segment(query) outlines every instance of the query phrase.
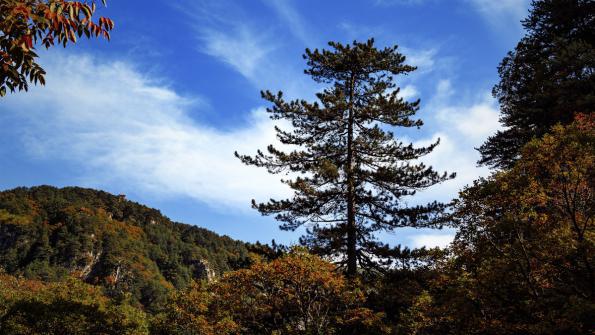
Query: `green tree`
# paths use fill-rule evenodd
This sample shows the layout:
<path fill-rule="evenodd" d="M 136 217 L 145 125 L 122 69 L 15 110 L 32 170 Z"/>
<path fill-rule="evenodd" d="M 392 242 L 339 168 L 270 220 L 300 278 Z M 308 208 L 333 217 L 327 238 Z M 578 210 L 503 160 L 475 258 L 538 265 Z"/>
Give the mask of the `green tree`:
<path fill-rule="evenodd" d="M 502 61 L 498 69 L 501 80 L 493 89 L 493 94 L 499 101 L 502 113 L 500 120 L 505 129 L 492 136 L 478 149 L 482 156 L 479 163 L 499 168 L 510 168 L 519 157 L 522 147 L 534 137 L 540 137 L 549 131 L 552 126 L 558 123 L 566 124 L 571 123 L 576 113 L 591 113 L 595 108 L 595 28 L 595 2 L 588 0 L 540 0 L 532 2 L 532 9 L 528 18 L 523 21 L 523 25 L 527 32 L 514 49 Z"/>
<path fill-rule="evenodd" d="M 44 84 L 45 71 L 36 61 L 37 55 L 34 50 L 34 46 L 39 42 L 48 49 L 56 43 L 61 44 L 65 47 L 70 43 L 76 43 L 78 37 L 86 36 L 88 38 L 101 36 L 110 39 L 109 33 L 114 27 L 113 21 L 108 18 L 100 17 L 96 23 L 92 21 L 96 6 L 94 1 L 40 0 L 0 0 L 0 97 L 4 96 L 8 89 L 12 92 L 28 89 L 28 82 Z"/>
<path fill-rule="evenodd" d="M 406 75 L 416 68 L 405 64 L 405 57 L 397 51 L 397 46 L 377 50 L 372 39 L 364 43 L 355 42 L 351 45 L 329 42 L 330 50 L 307 50 L 304 56 L 309 67 L 304 71 L 319 83 L 330 84 L 325 90 L 317 94 L 318 101 L 311 103 L 303 100 L 285 101 L 281 93 L 262 92 L 262 96 L 274 105 L 268 110 L 273 120 L 288 120 L 293 127 L 288 130 L 276 128 L 278 138 L 283 145 L 296 146 L 295 150 L 288 153 L 269 145 L 266 153 L 259 150 L 255 157 L 236 154 L 245 164 L 266 168 L 269 173 L 292 172 L 301 174 L 294 179 L 284 181 L 294 192 L 293 198 L 252 205 L 264 215 L 273 215 L 282 222 L 281 229 L 294 230 L 305 224 L 309 227 L 307 236 L 301 240 L 319 254 L 330 256 L 352 276 L 357 273 L 358 264 L 367 269 L 375 267 L 378 259 L 388 263 L 389 249 L 375 239 L 375 232 L 409 226 L 416 227 L 434 226 L 433 217 L 445 207 L 437 202 L 408 208 L 401 199 L 455 176 L 440 174 L 416 160 L 432 151 L 439 142 L 419 148 L 396 141 L 391 127 L 420 127 L 423 121 L 412 118 L 419 108 L 419 101 L 408 102 L 399 97 L 399 91 L 394 82 L 393 75 Z"/>

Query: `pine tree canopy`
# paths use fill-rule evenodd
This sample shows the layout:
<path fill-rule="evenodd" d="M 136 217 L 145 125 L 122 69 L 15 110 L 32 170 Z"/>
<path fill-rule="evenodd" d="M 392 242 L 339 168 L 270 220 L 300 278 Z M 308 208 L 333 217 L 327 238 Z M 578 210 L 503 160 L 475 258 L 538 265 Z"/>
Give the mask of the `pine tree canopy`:
<path fill-rule="evenodd" d="M 434 169 L 419 162 L 419 158 L 429 153 L 438 145 L 438 141 L 426 147 L 418 147 L 398 141 L 392 131 L 400 127 L 422 127 L 422 121 L 413 117 L 419 108 L 420 100 L 409 102 L 401 98 L 393 76 L 413 72 L 416 68 L 405 64 L 405 57 L 397 51 L 397 46 L 377 49 L 372 38 L 364 43 L 343 44 L 330 41 L 330 50 L 306 50 L 304 58 L 307 62 L 305 73 L 319 83 L 328 84 L 313 103 L 302 100 L 286 101 L 281 93 L 262 92 L 262 97 L 273 104 L 268 110 L 272 119 L 289 121 L 291 129 L 276 128 L 278 140 L 283 144 L 283 149 L 269 145 L 265 153 L 259 150 L 255 156 L 235 155 L 246 164 L 266 168 L 270 174 L 283 173 L 297 175 L 294 179 L 282 180 L 294 191 L 292 199 L 276 200 L 258 204 L 254 200 L 252 205 L 264 215 L 273 215 L 282 222 L 281 229 L 294 230 L 303 225 L 307 226 L 307 234 L 300 241 L 318 253 L 334 260 L 352 276 L 356 274 L 358 266 L 368 270 L 377 269 L 390 264 L 390 257 L 394 250 L 377 240 L 376 233 L 403 227 L 440 227 L 439 215 L 445 208 L 444 204 L 436 202 L 415 206 L 407 206 L 402 199 L 443 181 L 454 178 L 454 174 L 438 173 Z"/>
<path fill-rule="evenodd" d="M 478 149 L 482 157 L 478 163 L 498 168 L 510 168 L 520 155 L 521 148 L 533 138 L 542 136 L 558 123 L 568 124 L 573 121 L 575 115 L 592 113 L 595 109 L 595 29 L 595 2 L 591 0 L 542 0 L 533 2 L 530 16 L 522 22 L 527 33 L 518 44 L 503 60 L 498 69 L 501 80 L 494 88 L 493 94 L 499 101 L 502 113 L 500 121 L 505 128 L 492 136 Z"/>

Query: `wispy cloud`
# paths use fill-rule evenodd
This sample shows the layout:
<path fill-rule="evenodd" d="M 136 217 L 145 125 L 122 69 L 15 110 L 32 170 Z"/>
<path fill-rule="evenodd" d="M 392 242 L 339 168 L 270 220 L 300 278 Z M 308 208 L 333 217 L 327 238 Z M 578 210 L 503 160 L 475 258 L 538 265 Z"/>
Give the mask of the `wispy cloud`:
<path fill-rule="evenodd" d="M 517 27 L 520 29 L 519 21 L 525 17 L 531 0 L 465 0 L 469 3 L 493 26 L 500 29 L 507 29 L 511 27 Z"/>
<path fill-rule="evenodd" d="M 402 47 L 401 51 L 406 57 L 406 63 L 410 65 L 416 66 L 418 69 L 417 73 L 424 73 L 429 72 L 433 70 L 436 64 L 436 59 L 438 50 L 436 48 L 424 49 L 415 49 L 406 47 Z"/>
<path fill-rule="evenodd" d="M 252 29 L 244 25 L 237 25 L 226 31 L 207 28 L 201 28 L 198 35 L 202 43 L 201 51 L 209 55 L 217 58 L 228 64 L 245 77 L 251 80 L 255 80 L 258 76 L 259 69 L 266 63 L 267 55 L 277 47 L 263 34 L 258 34 Z"/>
<path fill-rule="evenodd" d="M 466 0 L 476 7 L 478 11 L 487 16 L 513 15 L 518 18 L 523 17 L 526 13 L 527 6 L 531 2 L 528 0 L 501 0 L 497 1 L 489 0 Z"/>
<path fill-rule="evenodd" d="M 346 36 L 349 39 L 366 39 L 372 37 L 377 37 L 381 35 L 385 34 L 385 30 L 381 27 L 377 26 L 372 26 L 356 24 L 348 21 L 341 21 L 337 26 Z"/>
<path fill-rule="evenodd" d="M 519 21 L 525 17 L 531 0 L 461 0 L 457 1 L 431 0 L 371 0 L 374 5 L 382 7 L 397 6 L 417 6 L 433 4 L 438 2 L 445 3 L 461 3 L 465 5 L 470 5 L 476 11 L 486 19 L 488 23 L 499 30 L 512 28 L 516 29 L 520 27 Z"/>
<path fill-rule="evenodd" d="M 272 7 L 280 18 L 287 26 L 294 36 L 295 36 L 306 45 L 310 45 L 314 43 L 314 39 L 312 35 L 309 31 L 303 17 L 300 14 L 296 9 L 292 0 L 264 0 L 265 3 Z"/>
<path fill-rule="evenodd" d="M 213 1 L 192 2 L 188 7 L 183 9 L 188 19 L 189 25 L 194 29 L 198 47 L 198 51 L 213 57 L 228 65 L 250 81 L 255 81 L 261 74 L 263 67 L 266 67 L 271 53 L 277 49 L 278 45 L 272 37 L 270 30 L 265 29 L 250 21 L 244 14 L 239 7 L 227 2 L 222 6 Z"/>
<path fill-rule="evenodd" d="M 241 7 L 236 4 L 227 3 L 225 8 L 218 6 L 211 1 L 205 1 L 193 4 L 188 14 L 189 24 L 194 28 L 199 52 L 206 54 L 228 65 L 236 71 L 258 89 L 282 90 L 290 98 L 313 97 L 317 89 L 317 85 L 303 75 L 303 68 L 297 66 L 295 61 L 300 59 L 301 50 L 288 56 L 287 46 L 277 30 L 269 25 L 263 24 L 262 20 L 244 14 Z M 307 38 L 305 29 L 302 29 L 301 18 L 288 3 L 283 3 L 272 0 L 267 2 L 289 23 L 290 29 L 301 38 Z"/>
<path fill-rule="evenodd" d="M 272 196 L 283 196 L 289 194 L 277 177 L 269 175 L 263 170 L 244 166 L 232 155 L 235 150 L 246 153 L 275 142 L 273 125 L 260 108 L 251 112 L 248 126 L 225 132 L 195 122 L 189 116 L 191 112 L 202 109 L 205 103 L 199 98 L 188 98 L 181 96 L 166 85 L 143 75 L 131 65 L 124 62 L 99 62 L 90 56 L 66 56 L 57 54 L 45 56 L 44 64 L 48 74 L 46 87 L 32 89 L 30 93 L 10 96 L 2 103 L 5 111 L 25 120 L 22 140 L 27 150 L 38 159 L 60 159 L 81 166 L 81 175 L 77 177 L 93 187 L 116 189 L 123 188 L 155 193 L 164 196 L 187 196 L 215 207 L 237 210 L 249 210 L 250 199 L 265 200 Z"/>

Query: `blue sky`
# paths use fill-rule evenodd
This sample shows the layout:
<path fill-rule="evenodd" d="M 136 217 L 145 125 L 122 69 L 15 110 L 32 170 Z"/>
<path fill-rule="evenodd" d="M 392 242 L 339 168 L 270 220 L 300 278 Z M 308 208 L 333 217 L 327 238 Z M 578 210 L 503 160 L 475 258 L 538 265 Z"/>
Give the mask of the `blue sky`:
<path fill-rule="evenodd" d="M 173 220 L 195 224 L 241 240 L 295 242 L 301 233 L 281 232 L 272 218 L 262 217 L 250 207 L 250 199 L 262 200 L 290 195 L 274 175 L 243 165 L 232 156 L 235 150 L 249 154 L 274 142 L 273 125 L 264 112 L 267 105 L 259 96 L 260 89 L 283 90 L 288 97 L 311 99 L 320 88 L 304 74 L 303 49 L 324 48 L 329 40 L 346 42 L 374 37 L 379 46 L 398 45 L 410 64 L 418 66 L 416 73 L 397 79 L 405 99 L 421 98 L 422 108 L 418 115 L 426 124 L 419 132 L 395 130 L 396 136 L 421 145 L 441 137 L 441 145 L 424 160 L 439 170 L 459 173 L 457 178 L 406 200 L 411 204 L 434 200 L 449 201 L 460 188 L 490 171 L 474 166 L 479 154 L 473 149 L 498 128 L 498 108 L 489 91 L 497 81 L 497 64 L 522 36 L 520 21 L 527 14 L 528 0 L 367 0 L 353 1 L 260 0 L 110 1 L 98 14 L 111 17 L 117 23 L 111 41 L 81 41 L 77 46 L 40 51 L 41 62 L 48 73 L 46 87 L 33 87 L 30 92 L 14 94 L 0 100 L 0 158 L 0 189 L 45 184 L 60 186 L 74 185 L 102 189 L 157 208 Z M 385 241 L 413 246 L 445 244 L 454 232 L 405 229 L 381 236 Z"/>

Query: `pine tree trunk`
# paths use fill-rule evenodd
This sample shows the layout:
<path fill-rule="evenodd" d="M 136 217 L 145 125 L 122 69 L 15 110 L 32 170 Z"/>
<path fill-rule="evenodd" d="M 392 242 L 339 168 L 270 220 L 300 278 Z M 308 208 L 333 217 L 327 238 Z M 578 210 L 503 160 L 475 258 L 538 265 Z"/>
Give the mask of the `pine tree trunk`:
<path fill-rule="evenodd" d="M 357 273 L 357 252 L 356 247 L 357 239 L 356 234 L 355 209 L 355 183 L 353 173 L 353 131 L 354 117 L 353 113 L 354 75 L 351 76 L 349 95 L 348 116 L 347 162 L 346 163 L 347 171 L 346 175 L 347 181 L 347 259 L 347 277 L 354 277 Z"/>

